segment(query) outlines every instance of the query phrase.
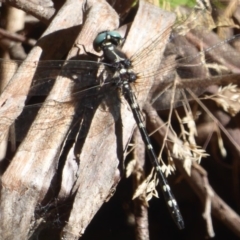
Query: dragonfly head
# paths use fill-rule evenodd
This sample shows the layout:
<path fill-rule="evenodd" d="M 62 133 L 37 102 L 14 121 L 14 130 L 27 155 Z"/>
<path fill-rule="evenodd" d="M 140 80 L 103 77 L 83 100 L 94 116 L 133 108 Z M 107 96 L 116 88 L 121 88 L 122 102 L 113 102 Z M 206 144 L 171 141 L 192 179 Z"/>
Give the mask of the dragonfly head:
<path fill-rule="evenodd" d="M 116 46 L 120 46 L 123 42 L 124 40 L 118 32 L 114 31 L 106 31 L 99 33 L 95 39 L 93 43 L 94 50 L 98 52 L 102 50 L 106 45 L 112 45 L 112 44 Z"/>

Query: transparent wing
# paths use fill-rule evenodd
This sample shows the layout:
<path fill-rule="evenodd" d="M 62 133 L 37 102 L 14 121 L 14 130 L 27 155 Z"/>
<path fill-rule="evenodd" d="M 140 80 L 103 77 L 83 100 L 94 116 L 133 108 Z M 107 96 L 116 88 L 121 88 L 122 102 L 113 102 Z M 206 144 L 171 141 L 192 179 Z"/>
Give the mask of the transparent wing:
<path fill-rule="evenodd" d="M 82 89 L 86 89 L 90 88 L 94 85 L 97 87 L 98 84 L 100 84 L 98 80 L 96 80 L 97 73 L 98 71 L 100 76 L 105 68 L 105 64 L 92 61 L 73 60 L 65 61 L 59 60 L 55 61 L 55 60 L 32 62 L 28 62 L 24 61 L 25 67 L 20 69 L 17 68 L 22 64 L 23 61 L 13 60 L 0 60 L 0 73 L 2 77 L 7 76 L 5 75 L 11 76 L 18 71 L 19 72 L 26 72 L 33 75 L 32 85 L 28 94 L 30 96 L 42 95 L 43 96 L 48 94 L 55 81 L 58 76 L 65 77 L 69 78 L 72 82 L 72 84 L 77 86 L 81 86 Z M 67 101 L 65 96 L 63 96 L 63 101 Z M 78 92 L 81 92 L 80 88 Z M 84 93 L 78 93 L 81 95 Z M 110 72 L 107 74 L 111 74 Z"/>
<path fill-rule="evenodd" d="M 3 77 L 5 72 L 12 76 L 17 70 L 21 75 L 21 71 L 30 75 L 34 75 L 24 110 L 17 120 L 16 123 L 17 140 L 22 140 L 27 131 L 39 110 L 44 111 L 48 113 L 48 124 L 44 124 L 45 128 L 51 128 L 54 126 L 59 126 L 64 125 L 67 119 L 80 117 L 85 108 L 93 109 L 97 103 L 99 104 L 104 93 L 111 83 L 112 73 L 106 70 L 106 66 L 102 63 L 90 61 L 75 60 L 65 61 L 49 61 L 29 62 L 25 62 L 25 68 L 16 68 L 21 65 L 22 61 L 12 61 L 0 60 L 1 68 L 0 73 Z M 65 89 L 59 89 L 61 97 L 56 100 L 54 99 L 45 99 L 52 90 L 56 83 L 60 84 L 65 81 L 67 77 L 70 83 L 70 91 Z M 46 119 L 41 119 L 32 126 L 37 130 L 41 128 Z M 74 113 L 69 111 L 74 105 L 75 111 Z"/>
<path fill-rule="evenodd" d="M 131 59 L 139 77 L 138 82 L 145 81 L 149 77 L 154 76 L 155 80 L 151 90 L 149 98 L 156 109 L 169 109 L 171 96 L 174 95 L 175 102 L 175 106 L 182 105 L 183 96 L 182 91 L 186 88 L 190 88 L 197 96 L 204 92 L 208 86 L 215 84 L 220 84 L 230 82 L 230 76 L 233 74 L 239 74 L 240 70 L 239 66 L 240 62 L 239 51 L 234 46 L 240 39 L 240 35 L 230 35 L 227 39 L 223 40 L 216 34 L 211 31 L 216 25 L 211 17 L 211 12 L 204 9 L 199 11 L 194 10 L 189 15 L 182 23 L 178 23 L 174 28 L 166 48 L 161 64 L 157 69 L 156 67 L 144 69 L 140 67 L 143 62 L 150 62 L 155 51 L 160 45 L 163 35 L 156 36 L 150 43 L 144 45 L 142 50 L 136 53 Z M 173 94 L 172 89 L 173 81 L 177 81 L 176 88 Z M 193 98 L 186 92 L 185 95 L 191 99 Z M 168 29 L 165 29 L 162 34 L 166 33 Z M 224 23 L 216 23 L 218 25 Z"/>
<path fill-rule="evenodd" d="M 240 53 L 233 47 L 233 43 L 240 40 L 240 35 L 234 36 L 222 42 L 213 32 L 211 35 L 212 39 L 215 38 L 215 44 L 210 47 L 206 46 L 204 50 L 199 52 L 197 48 L 193 46 L 182 37 L 180 37 L 174 45 L 175 49 L 179 49 L 177 54 L 169 54 L 169 49 L 169 45 L 166 50 L 166 57 L 159 69 L 160 70 L 154 72 L 155 78 L 151 93 L 152 95 L 152 100 L 156 109 L 164 109 L 169 108 L 169 97 L 173 94 L 176 103 L 175 106 L 180 106 L 184 96 L 180 93 L 185 89 L 190 88 L 197 96 L 204 92 L 210 85 L 218 84 L 219 85 L 233 82 L 233 78 L 231 77 L 234 73 L 235 76 L 240 74 Z M 171 92 L 171 87 L 174 81 L 177 81 L 177 88 L 174 93 Z M 188 93 L 185 94 L 191 99 Z M 170 48 L 173 49 L 172 45 L 171 43 Z"/>

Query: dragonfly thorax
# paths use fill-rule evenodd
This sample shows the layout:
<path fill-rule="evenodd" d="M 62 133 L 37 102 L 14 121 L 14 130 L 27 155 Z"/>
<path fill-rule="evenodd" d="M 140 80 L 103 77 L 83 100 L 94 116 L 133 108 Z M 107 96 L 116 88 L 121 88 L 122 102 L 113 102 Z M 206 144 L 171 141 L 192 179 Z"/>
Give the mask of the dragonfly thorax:
<path fill-rule="evenodd" d="M 131 62 L 127 57 L 119 48 L 124 40 L 120 35 L 119 33 L 113 31 L 111 32 L 103 32 L 99 34 L 96 38 L 94 42 L 94 48 L 99 50 L 99 49 L 103 51 L 103 57 L 105 61 L 111 65 L 111 69 L 115 74 L 114 78 L 117 79 L 118 85 L 120 85 L 125 81 L 130 82 L 128 83 L 133 82 L 135 81 L 137 77 L 135 73 L 133 72 Z"/>

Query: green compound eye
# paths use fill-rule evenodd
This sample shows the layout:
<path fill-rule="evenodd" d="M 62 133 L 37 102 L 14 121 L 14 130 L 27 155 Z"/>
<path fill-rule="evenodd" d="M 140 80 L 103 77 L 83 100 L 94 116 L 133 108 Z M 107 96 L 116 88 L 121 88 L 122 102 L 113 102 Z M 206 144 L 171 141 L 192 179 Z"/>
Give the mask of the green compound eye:
<path fill-rule="evenodd" d="M 98 34 L 93 43 L 94 50 L 98 52 L 101 51 L 102 44 L 108 41 L 117 46 L 120 45 L 123 39 L 120 34 L 116 31 L 106 31 Z"/>

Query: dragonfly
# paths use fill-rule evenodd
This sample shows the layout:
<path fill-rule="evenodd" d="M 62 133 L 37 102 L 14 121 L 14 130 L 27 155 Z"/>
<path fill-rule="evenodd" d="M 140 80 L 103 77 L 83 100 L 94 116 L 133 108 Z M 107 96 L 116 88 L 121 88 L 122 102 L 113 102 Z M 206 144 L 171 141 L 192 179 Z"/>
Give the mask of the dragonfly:
<path fill-rule="evenodd" d="M 110 62 L 112 61 L 103 62 L 76 60 L 66 61 L 68 62 L 56 61 L 50 61 L 25 63 L 31 66 L 38 65 L 38 70 L 35 74 L 35 79 L 29 93 L 29 96 L 34 95 L 38 92 L 42 94 L 49 92 L 55 80 L 55 75 L 66 76 L 72 80 L 72 93 L 66 92 L 59 101 L 51 100 L 47 100 L 42 109 L 47 112 L 54 108 L 64 113 L 62 118 L 62 116 L 53 120 L 49 120 L 48 125 L 43 127 L 50 129 L 55 125 L 59 126 L 66 123 L 67 118 L 72 117 L 71 107 L 71 103 L 77 99 L 80 105 L 80 114 L 74 112 L 74 117 L 82 114 L 84 108 L 95 109 L 95 103 L 90 103 L 89 99 L 94 98 L 97 104 L 109 96 L 112 92 L 109 88 L 117 88 L 119 83 L 115 79 L 115 72 L 109 69 L 115 69 L 119 68 Z M 202 59 L 202 53 L 191 54 L 177 59 L 168 53 L 170 57 L 164 62 L 160 68 L 153 67 L 142 70 L 141 64 L 145 61 L 149 61 L 152 57 L 149 56 L 155 52 L 157 44 L 162 40 L 165 30 L 159 35 L 150 42 L 146 43 L 141 50 L 129 59 L 132 65 L 138 79 L 144 80 L 151 76 L 154 76 L 154 83 L 150 86 L 149 95 L 154 99 L 154 106 L 159 109 L 169 108 L 170 103 L 169 99 L 164 105 L 161 101 L 168 95 L 172 96 L 173 92 L 169 88 L 173 86 L 173 80 L 170 75 L 164 76 L 164 73 L 173 71 L 174 78 L 177 74 L 184 78 L 189 80 L 187 84 L 191 83 L 193 77 L 199 80 L 203 77 L 208 80 L 211 79 L 207 74 L 205 67 L 205 63 Z M 171 204 L 170 209 L 174 208 L 173 215 L 178 217 L 176 221 L 179 227 L 183 229 L 183 221 L 169 186 L 166 181 L 162 185 L 164 192 L 168 194 Z M 230 42 L 238 37 L 236 37 L 220 43 L 204 51 L 205 54 L 210 54 L 218 49 L 227 46 Z M 41 118 L 35 125 L 31 127 L 34 131 L 43 128 Z M 25 108 L 27 112 L 31 115 L 31 111 L 36 108 L 30 106 Z M 9 69 L 9 62 L 5 61 L 2 64 L 4 68 Z M 233 71 L 225 70 L 218 75 L 222 76 Z M 20 149 L 28 151 L 28 146 L 21 144 Z M 180 105 L 182 100 L 181 97 L 179 102 L 176 96 L 175 101 L 177 101 L 176 105 Z M 111 108 L 114 104 L 110 102 L 110 106 L 106 104 L 105 108 Z M 176 95 L 181 95 L 181 90 L 174 91 Z M 140 87 L 134 94 L 138 95 L 141 91 Z M 144 100 L 138 99 L 140 106 L 143 104 Z M 165 84 L 159 84 L 164 77 L 165 77 Z M 204 90 L 196 86 L 196 90 L 201 92 Z M 174 49 L 170 47 L 165 50 L 170 52 Z M 98 128 L 95 134 L 97 134 L 103 130 Z M 195 70 L 189 71 L 190 66 Z M 165 90 L 163 94 L 158 94 L 163 90 Z M 112 41 L 116 38 L 110 37 Z M 172 37 L 175 42 L 177 38 Z M 99 44 L 97 40 L 94 45 Z M 20 62 L 15 62 L 18 66 Z M 51 78 L 51 73 L 53 76 L 53 81 Z M 96 74 L 98 81 L 96 84 Z M 103 109 L 103 111 L 108 111 L 108 109 Z M 29 135 L 26 138 L 31 139 Z M 210 59 L 210 63 L 214 61 Z M 183 85 L 179 84 L 179 88 Z M 101 126 L 104 128 L 107 126 Z"/>
<path fill-rule="evenodd" d="M 150 159 L 154 168 L 158 174 L 161 187 L 170 212 L 175 222 L 180 229 L 184 229 L 184 222 L 177 203 L 169 185 L 168 182 L 164 176 L 159 163 L 155 152 L 152 145 L 146 129 L 144 125 L 144 121 L 142 118 L 142 114 L 135 95 L 134 96 L 133 90 L 130 84 L 136 81 L 137 77 L 136 73 L 133 72 L 131 63 L 129 59 L 119 50 L 116 48 L 121 44 L 123 40 L 118 32 L 112 32 L 103 32 L 98 35 L 94 42 L 94 47 L 97 51 L 98 48 L 103 51 L 104 60 L 112 64 L 110 68 L 114 73 L 113 79 L 116 85 L 121 88 L 126 99 L 128 103 L 131 108 L 136 122 L 147 150 Z"/>

